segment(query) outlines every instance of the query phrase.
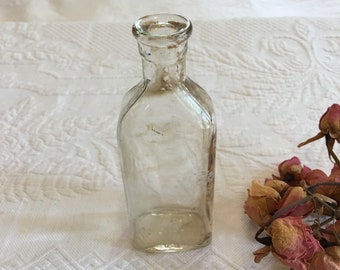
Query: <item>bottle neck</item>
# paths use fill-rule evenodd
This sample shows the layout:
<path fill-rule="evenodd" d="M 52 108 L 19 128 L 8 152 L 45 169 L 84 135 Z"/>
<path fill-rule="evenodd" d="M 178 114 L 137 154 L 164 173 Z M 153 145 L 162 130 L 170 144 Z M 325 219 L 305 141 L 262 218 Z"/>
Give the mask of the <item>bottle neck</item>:
<path fill-rule="evenodd" d="M 143 44 L 139 44 L 139 50 L 142 57 L 142 61 L 144 81 L 153 84 L 157 84 L 160 88 L 168 89 L 184 82 L 186 76 L 186 72 L 185 68 L 187 45 L 187 41 L 175 45 L 164 47 L 160 47 L 147 45 Z"/>
<path fill-rule="evenodd" d="M 146 82 L 150 89 L 159 90 L 168 90 L 183 83 L 185 79 L 185 57 L 187 49 L 187 41 L 191 34 L 192 30 L 192 26 L 190 21 L 184 17 L 174 14 L 153 14 L 141 18 L 132 26 L 132 34 L 136 37 L 138 44 L 140 53 L 142 57 L 144 81 Z"/>

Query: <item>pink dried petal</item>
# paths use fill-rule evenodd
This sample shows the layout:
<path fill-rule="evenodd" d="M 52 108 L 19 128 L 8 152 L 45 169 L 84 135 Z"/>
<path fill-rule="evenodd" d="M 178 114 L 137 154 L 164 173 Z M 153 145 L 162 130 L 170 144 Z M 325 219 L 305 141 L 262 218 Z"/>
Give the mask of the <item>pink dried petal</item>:
<path fill-rule="evenodd" d="M 260 225 L 264 224 L 271 216 L 276 209 L 277 208 L 277 204 L 281 197 L 279 193 L 273 188 L 261 185 L 259 182 L 254 180 L 248 192 L 248 197 L 244 204 L 244 209 L 246 214 L 253 220 Z"/>
<path fill-rule="evenodd" d="M 319 270 L 323 269 L 332 270 L 339 270 L 340 268 L 340 246 L 334 246 L 332 247 L 326 248 L 324 252 L 319 252 L 315 254 L 310 262 L 310 266 L 309 266 L 308 270 Z"/>
<path fill-rule="evenodd" d="M 327 230 L 333 232 L 337 232 L 340 236 L 340 220 L 338 220 L 333 224 L 332 224 L 325 228 Z M 337 241 L 335 236 L 331 235 L 332 234 L 323 233 L 322 235 L 327 241 L 331 242 L 336 243 L 336 240 Z"/>
<path fill-rule="evenodd" d="M 279 201 L 278 208 L 279 210 L 286 207 L 295 202 L 306 197 L 307 195 L 305 191 L 304 191 L 302 187 L 289 187 L 285 193 L 284 196 L 280 202 Z M 303 204 L 299 205 L 296 206 L 285 213 L 281 216 L 305 216 L 309 214 L 313 211 L 314 207 L 314 205 L 312 201 L 310 201 Z"/>
<path fill-rule="evenodd" d="M 262 185 L 258 182 L 259 181 L 253 180 L 251 186 L 249 190 L 249 195 L 253 197 L 269 197 L 277 199 L 280 199 L 280 194 L 274 189 L 270 187 Z"/>
<path fill-rule="evenodd" d="M 268 186 L 274 189 L 278 192 L 280 193 L 286 190 L 289 186 L 287 183 L 281 180 L 271 179 L 266 179 L 265 182 L 265 186 Z"/>
<path fill-rule="evenodd" d="M 329 179 L 328 177 L 323 171 L 318 169 L 314 169 L 309 172 L 304 176 L 303 180 L 305 180 L 308 185 L 314 185 L 322 182 L 326 182 L 330 180 Z"/>
<path fill-rule="evenodd" d="M 307 184 L 311 186 L 319 183 L 326 182 L 330 181 L 329 177 L 321 170 L 317 169 L 313 170 L 312 170 L 308 173 L 306 175 L 303 180 L 305 180 Z M 320 186 L 314 190 L 314 192 L 322 194 L 326 196 L 327 196 L 330 194 L 331 190 L 333 187 L 327 186 Z"/>
<path fill-rule="evenodd" d="M 309 265 L 308 261 L 318 252 L 324 251 L 319 242 L 319 241 L 314 238 L 310 227 L 302 222 L 302 217 L 290 217 L 279 218 L 273 221 L 271 225 L 271 229 L 273 253 L 283 264 L 295 269 L 296 270 L 307 270 Z"/>
<path fill-rule="evenodd" d="M 255 200 L 252 198 L 250 198 L 245 202 L 244 207 L 245 213 L 254 221 L 258 224 L 261 225 L 265 223 L 266 221 L 270 219 L 271 215 L 270 215 L 266 205 L 266 200 L 258 201 L 260 200 Z"/>
<path fill-rule="evenodd" d="M 334 165 L 331 171 L 331 173 L 329 177 L 329 181 L 334 182 L 340 182 L 340 169 L 339 167 L 335 162 Z"/>

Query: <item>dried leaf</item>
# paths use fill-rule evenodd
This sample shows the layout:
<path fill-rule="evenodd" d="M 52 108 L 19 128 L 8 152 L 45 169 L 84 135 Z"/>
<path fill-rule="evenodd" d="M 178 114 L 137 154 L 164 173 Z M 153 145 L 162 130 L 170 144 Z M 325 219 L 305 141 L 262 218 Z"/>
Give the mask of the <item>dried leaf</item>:
<path fill-rule="evenodd" d="M 266 256 L 270 253 L 271 249 L 271 247 L 270 246 L 266 246 L 264 247 L 260 249 L 259 249 L 253 253 L 255 256 L 254 260 L 257 264 L 258 263 Z"/>
<path fill-rule="evenodd" d="M 315 193 L 314 196 L 319 200 L 325 203 L 336 205 L 337 205 L 337 201 L 336 201 L 333 199 L 324 195 L 319 193 Z"/>

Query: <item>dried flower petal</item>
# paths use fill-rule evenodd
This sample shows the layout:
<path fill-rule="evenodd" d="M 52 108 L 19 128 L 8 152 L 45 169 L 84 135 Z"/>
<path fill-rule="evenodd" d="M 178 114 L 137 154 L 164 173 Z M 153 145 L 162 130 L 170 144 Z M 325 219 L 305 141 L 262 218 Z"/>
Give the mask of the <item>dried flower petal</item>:
<path fill-rule="evenodd" d="M 325 190 L 326 195 L 330 197 L 338 202 L 339 205 L 340 203 L 340 185 L 336 186 L 327 186 L 322 188 Z M 331 182 L 340 183 L 340 169 L 338 165 L 336 164 L 334 164 L 333 168 L 329 177 L 329 181 Z"/>
<path fill-rule="evenodd" d="M 332 247 L 326 248 L 324 252 L 319 252 L 315 254 L 310 262 L 310 266 L 309 266 L 308 270 L 319 270 L 323 269 L 332 270 L 339 270 L 340 268 L 340 246 L 334 246 Z"/>
<path fill-rule="evenodd" d="M 331 138 L 338 140 L 340 137 L 340 105 L 338 104 L 333 104 L 333 105 L 329 107 L 325 113 L 322 116 L 319 122 L 319 129 L 325 134 L 329 134 Z"/>
<path fill-rule="evenodd" d="M 333 224 L 330 225 L 325 229 L 331 232 L 337 233 L 340 237 L 340 220 L 338 220 Z M 323 233 L 322 235 L 328 242 L 335 243 L 337 242 L 337 240 L 335 236 L 330 234 Z"/>
<path fill-rule="evenodd" d="M 270 187 L 265 186 L 259 183 L 259 181 L 255 180 L 251 182 L 253 183 L 252 184 L 249 190 L 249 195 L 253 197 L 270 197 L 278 199 L 280 199 L 280 196 L 278 192 L 272 188 Z"/>
<path fill-rule="evenodd" d="M 265 186 L 268 186 L 274 189 L 278 192 L 280 193 L 285 191 L 289 186 L 287 183 L 281 180 L 271 179 L 266 179 L 265 182 Z"/>
<path fill-rule="evenodd" d="M 321 170 L 317 169 L 313 170 L 312 170 L 305 175 L 303 180 L 309 185 L 312 186 L 320 183 L 327 182 L 329 181 L 329 177 Z M 330 192 L 328 186 L 321 186 L 312 191 L 315 192 L 328 196 Z"/>
<path fill-rule="evenodd" d="M 274 189 L 270 187 L 262 185 L 257 181 L 253 180 L 251 187 L 248 190 L 248 197 L 244 205 L 244 209 L 246 214 L 253 220 L 260 225 L 264 224 L 271 216 L 274 211 L 276 210 L 277 204 L 281 197 L 279 193 Z"/>
<path fill-rule="evenodd" d="M 331 173 L 329 177 L 329 181 L 338 182 L 340 182 L 340 169 L 338 165 L 336 164 L 334 164 L 333 169 L 332 167 Z"/>
<path fill-rule="evenodd" d="M 305 180 L 308 185 L 314 185 L 320 183 L 329 181 L 329 179 L 327 175 L 321 170 L 317 169 L 314 169 L 307 173 L 306 174 L 303 179 L 304 180 Z"/>
<path fill-rule="evenodd" d="M 302 187 L 289 187 L 285 193 L 284 196 L 278 205 L 278 209 L 281 209 L 297 201 L 306 197 L 307 195 L 305 191 L 304 191 Z M 313 201 L 309 201 L 303 204 L 300 204 L 291 209 L 287 212 L 282 215 L 284 216 L 305 216 L 309 214 L 313 211 L 314 207 Z"/>
<path fill-rule="evenodd" d="M 324 251 L 323 249 L 318 241 L 313 237 L 311 228 L 302 222 L 302 217 L 292 217 L 288 216 L 290 217 L 279 218 L 273 221 L 271 225 L 271 229 L 273 252 L 274 256 L 278 258 L 283 264 L 295 269 L 296 270 L 307 270 L 309 265 L 308 261 L 318 252 Z"/>

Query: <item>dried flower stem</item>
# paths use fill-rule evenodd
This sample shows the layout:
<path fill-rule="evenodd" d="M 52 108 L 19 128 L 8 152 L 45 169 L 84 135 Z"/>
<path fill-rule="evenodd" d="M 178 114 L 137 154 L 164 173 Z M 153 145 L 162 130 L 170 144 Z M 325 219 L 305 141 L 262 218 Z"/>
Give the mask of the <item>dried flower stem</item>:
<path fill-rule="evenodd" d="M 318 134 L 314 136 L 299 144 L 298 143 L 298 147 L 302 147 L 303 146 L 319 139 L 320 139 L 326 135 L 322 132 L 319 132 Z"/>
<path fill-rule="evenodd" d="M 335 209 L 323 200 L 318 197 L 319 196 L 314 196 L 312 192 L 308 189 L 307 188 L 306 192 L 311 195 L 313 196 L 313 198 L 325 207 L 332 211 L 333 215 L 334 214 L 336 213 L 336 209 Z M 340 186 L 340 183 L 336 182 L 323 182 L 325 183 L 320 183 L 315 185 L 321 186 L 321 184 L 326 185 L 332 185 L 330 186 L 336 185 Z M 311 185 L 311 189 L 314 190 L 317 188 Z M 338 202 L 334 201 L 335 205 L 337 205 L 337 203 Z"/>
<path fill-rule="evenodd" d="M 326 135 L 326 145 L 329 155 L 330 156 L 332 157 L 336 164 L 340 167 L 340 161 L 334 152 L 331 145 L 329 143 L 329 137 L 328 139 Z"/>

